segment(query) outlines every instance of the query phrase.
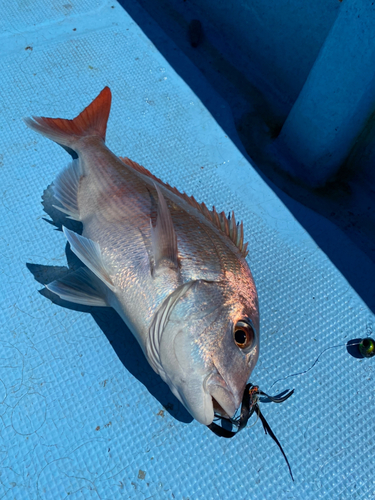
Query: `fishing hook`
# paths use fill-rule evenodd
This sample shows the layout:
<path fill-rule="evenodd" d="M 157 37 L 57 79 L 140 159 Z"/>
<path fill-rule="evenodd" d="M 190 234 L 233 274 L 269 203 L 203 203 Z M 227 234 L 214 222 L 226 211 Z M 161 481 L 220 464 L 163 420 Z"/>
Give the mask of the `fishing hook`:
<path fill-rule="evenodd" d="M 213 422 L 207 427 L 213 432 L 220 437 L 231 438 L 244 428 L 245 428 L 254 411 L 260 419 L 262 423 L 265 434 L 269 434 L 279 448 L 288 466 L 292 480 L 294 480 L 290 465 L 283 449 L 280 443 L 271 429 L 265 418 L 261 412 L 259 406 L 259 396 L 263 396 L 272 402 L 277 403 L 281 403 L 285 401 L 294 393 L 294 389 L 290 391 L 286 391 L 285 395 L 274 396 L 270 396 L 259 389 L 259 387 L 249 383 L 246 385 L 242 402 L 240 415 L 237 419 L 227 418 L 216 415 L 226 421 L 230 422 L 233 426 L 237 427 L 237 431 L 232 431 L 224 428 Z"/>

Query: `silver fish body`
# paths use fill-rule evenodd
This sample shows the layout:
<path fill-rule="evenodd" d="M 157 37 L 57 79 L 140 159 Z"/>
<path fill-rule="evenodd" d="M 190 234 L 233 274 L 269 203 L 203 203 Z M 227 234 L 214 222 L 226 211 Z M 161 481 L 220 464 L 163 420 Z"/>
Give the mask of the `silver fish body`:
<path fill-rule="evenodd" d="M 74 253 L 88 266 L 46 286 L 61 297 L 75 303 L 112 307 L 117 311 L 139 342 L 148 361 L 194 418 L 208 426 L 216 413 L 231 417 L 240 405 L 247 380 L 257 361 L 259 352 L 259 318 L 257 292 L 246 260 L 242 224 L 237 226 L 233 213 L 230 219 L 172 188 L 155 177 L 146 169 L 126 158 L 119 159 L 106 147 L 104 141 L 111 100 L 111 91 L 107 88 L 74 120 L 43 118 L 25 119 L 29 127 L 77 153 L 78 157 L 59 175 L 54 184 L 54 195 L 59 209 L 71 218 L 81 221 L 83 225 L 82 235 L 63 229 Z"/>

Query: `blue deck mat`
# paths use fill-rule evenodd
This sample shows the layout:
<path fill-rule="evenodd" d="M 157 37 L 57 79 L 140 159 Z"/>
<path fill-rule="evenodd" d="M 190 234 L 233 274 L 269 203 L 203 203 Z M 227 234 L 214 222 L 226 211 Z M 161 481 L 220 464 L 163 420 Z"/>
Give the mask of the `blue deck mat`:
<path fill-rule="evenodd" d="M 2 2 L 1 129 L 0 277 L 1 281 L 0 392 L 0 499 L 121 499 L 125 498 L 206 499 L 375 499 L 374 360 L 357 359 L 347 354 L 346 341 L 373 334 L 374 316 L 357 294 L 225 134 L 192 91 L 174 71 L 131 18 L 116 2 L 77 0 L 71 4 L 39 0 L 35 2 Z M 107 144 L 117 155 L 126 155 L 150 169 L 156 175 L 217 209 L 234 210 L 238 220 L 243 219 L 250 251 L 248 259 L 258 287 L 261 312 L 261 355 L 251 380 L 271 395 L 294 386 L 296 394 L 282 405 L 262 405 L 263 412 L 289 458 L 296 481 L 292 482 L 286 465 L 274 442 L 263 431 L 259 421 L 229 441 L 218 437 L 192 419 L 148 365 L 136 343 L 116 314 L 108 310 L 86 311 L 62 307 L 37 292 L 43 287 L 35 280 L 68 265 L 65 236 L 46 222 L 40 196 L 70 159 L 60 147 L 27 129 L 20 118 L 30 114 L 73 118 L 108 84 L 113 91 L 113 104 L 107 132 Z M 353 244 L 331 224 L 302 207 L 299 212 L 316 221 L 316 228 L 347 247 Z M 212 90 L 212 98 L 230 119 L 229 107 Z M 199 72 L 186 60 L 202 86 L 207 85 Z"/>

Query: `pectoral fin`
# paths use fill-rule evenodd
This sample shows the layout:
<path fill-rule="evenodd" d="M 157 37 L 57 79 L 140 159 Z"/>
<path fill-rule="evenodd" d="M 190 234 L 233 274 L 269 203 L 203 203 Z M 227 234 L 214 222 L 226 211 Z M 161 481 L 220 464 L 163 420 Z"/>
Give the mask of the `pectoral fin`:
<path fill-rule="evenodd" d="M 70 245 L 73 252 L 101 281 L 113 291 L 115 288 L 113 283 L 110 277 L 109 272 L 104 262 L 99 244 L 72 231 L 63 226 L 63 231 Z"/>
<path fill-rule="evenodd" d="M 152 244 L 155 267 L 159 267 L 163 260 L 169 261 L 174 267 L 178 268 L 178 258 L 177 237 L 174 228 L 172 218 L 164 197 L 158 186 L 154 182 L 154 185 L 158 195 L 158 204 L 156 226 L 152 227 L 152 222 L 150 219 Z"/>
<path fill-rule="evenodd" d="M 62 279 L 54 281 L 46 286 L 46 288 L 56 294 L 62 299 L 74 303 L 89 306 L 104 307 L 108 307 L 103 291 L 103 286 L 99 280 L 88 270 L 84 268 L 80 268 L 76 272 L 72 272 Z"/>

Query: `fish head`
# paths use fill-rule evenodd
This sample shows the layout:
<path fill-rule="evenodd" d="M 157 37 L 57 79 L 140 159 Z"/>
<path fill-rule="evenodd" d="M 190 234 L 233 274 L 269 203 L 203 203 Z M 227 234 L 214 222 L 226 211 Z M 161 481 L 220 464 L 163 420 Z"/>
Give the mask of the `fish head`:
<path fill-rule="evenodd" d="M 157 371 L 173 392 L 195 419 L 205 425 L 212 423 L 215 414 L 232 417 L 241 404 L 246 384 L 258 358 L 259 350 L 259 325 L 258 302 L 255 287 L 252 296 L 244 298 L 241 293 L 236 296 L 233 290 L 228 295 L 228 287 L 223 283 L 198 280 L 183 286 L 175 300 L 169 300 L 168 306 L 159 310 L 159 317 L 156 322 L 159 326 L 158 333 L 154 333 L 154 337 L 158 337 L 159 341 L 157 348 Z"/>

